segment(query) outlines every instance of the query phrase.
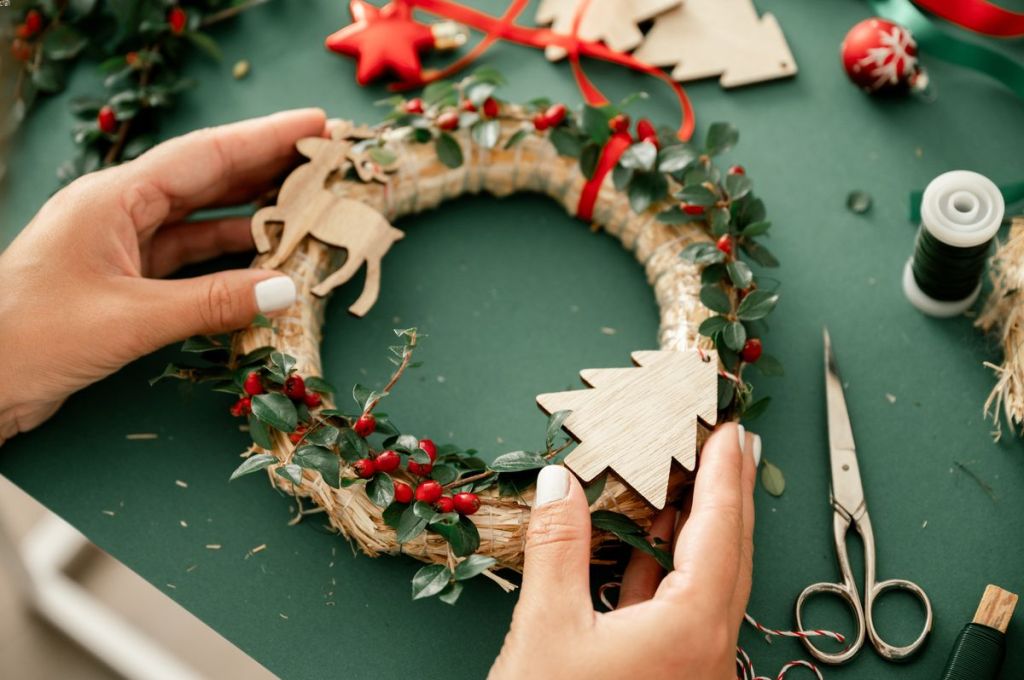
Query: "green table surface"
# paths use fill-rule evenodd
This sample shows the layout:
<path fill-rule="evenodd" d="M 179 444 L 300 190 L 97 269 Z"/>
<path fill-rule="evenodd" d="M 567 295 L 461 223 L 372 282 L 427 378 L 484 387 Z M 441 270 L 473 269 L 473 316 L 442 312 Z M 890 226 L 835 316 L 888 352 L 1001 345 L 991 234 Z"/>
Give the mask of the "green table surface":
<path fill-rule="evenodd" d="M 925 56 L 939 98 L 877 101 L 848 84 L 836 57 L 844 31 L 869 13 L 865 3 L 759 0 L 782 24 L 801 71 L 795 79 L 727 92 L 711 81 L 688 86 L 701 125 L 728 119 L 741 128 L 741 143 L 729 159 L 743 163 L 769 207 L 783 296 L 765 344 L 786 366 L 785 377 L 758 380 L 758 390 L 774 398 L 769 413 L 749 426 L 763 435 L 765 456 L 785 471 L 788 489 L 780 499 L 759 491 L 752 615 L 770 627 L 791 627 L 793 601 L 805 584 L 837 577 L 832 545 L 821 362 L 821 327 L 828 324 L 842 368 L 876 535 L 880 578 L 907 577 L 920 583 L 932 597 L 936 619 L 930 644 L 912 663 L 894 667 L 867 650 L 846 667 L 825 670 L 827 678 L 936 678 L 958 630 L 970 618 L 986 583 L 1024 591 L 1024 460 L 1018 439 L 993 444 L 981 407 L 994 380 L 982 361 L 999 359 L 996 346 L 973 330 L 969 319 L 931 320 L 911 309 L 898 285 L 915 233 L 907 218 L 906 193 L 949 169 L 974 169 L 1002 182 L 1021 179 L 1022 102 L 988 79 Z M 483 579 L 471 584 L 458 606 L 409 599 L 412 560 L 358 557 L 315 518 L 289 528 L 290 499 L 274 493 L 259 475 L 227 483 L 247 440 L 227 414 L 228 399 L 200 388 L 146 385 L 177 352 L 168 347 L 75 396 L 49 423 L 3 447 L 0 472 L 283 678 L 480 677 L 501 645 L 515 599 Z M 385 408 L 405 430 L 479 448 L 488 456 L 540 443 L 544 424 L 533 395 L 575 384 L 581 368 L 627 365 L 629 351 L 655 345 L 658 313 L 640 268 L 612 237 L 593 234 L 547 199 L 534 195 L 498 200 L 486 196 L 461 199 L 438 211 L 401 221 L 409 236 L 388 254 L 380 302 L 363 321 L 343 313 L 357 287 L 344 287 L 330 304 L 323 351 L 326 377 L 338 384 L 381 384 L 387 375 L 386 349 L 393 326 L 417 326 L 428 335 L 421 352 L 425 365 L 405 379 Z M 321 105 L 331 114 L 375 122 L 384 87 L 358 88 L 352 61 L 324 52 L 322 38 L 348 19 L 341 0 L 279 1 L 252 11 L 218 33 L 227 59 L 219 65 L 197 59 L 190 67 L 200 84 L 184 96 L 162 130 L 168 135 L 291 107 Z M 72 153 L 66 98 L 97 87 L 94 68 L 81 66 L 67 95 L 41 102 L 15 142 L 0 210 L 0 245 L 9 242 L 55 188 L 54 168 Z M 503 95 L 521 101 L 543 94 L 573 102 L 579 100 L 567 65 L 549 65 L 536 50 L 499 44 L 485 58 L 511 80 Z M 611 97 L 646 88 L 653 94 L 636 111 L 672 123 L 678 112 L 668 91 L 650 79 L 597 63 L 587 69 Z M 894 594 L 876 610 L 882 632 L 899 643 L 913 639 L 921 616 L 911 599 Z M 783 662 L 805 655 L 795 640 L 767 643 L 746 627 L 741 640 L 762 673 L 773 675 Z M 1011 625 L 1006 677 L 1024 676 L 1024 624 Z M 840 607 L 815 605 L 810 624 L 850 631 L 850 619 Z M 861 217 L 845 210 L 846 195 L 855 188 L 871 193 L 875 208 Z M 247 80 L 233 81 L 229 66 L 242 57 L 253 63 Z M 958 460 L 991 486 L 993 497 L 954 465 Z M 158 432 L 155 441 L 126 441 L 132 432 Z M 478 7 L 497 13 L 504 0 L 479 1 Z M 245 266 L 237 258 L 215 266 Z"/>

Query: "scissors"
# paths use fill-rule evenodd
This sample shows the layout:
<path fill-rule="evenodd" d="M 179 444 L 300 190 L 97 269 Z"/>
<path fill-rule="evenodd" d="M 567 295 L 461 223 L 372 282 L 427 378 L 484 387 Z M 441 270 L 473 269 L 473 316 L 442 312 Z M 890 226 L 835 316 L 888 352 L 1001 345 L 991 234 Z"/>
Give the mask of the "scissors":
<path fill-rule="evenodd" d="M 835 550 L 842 578 L 841 583 L 821 582 L 806 587 L 796 600 L 795 609 L 798 628 L 803 630 L 801 613 L 808 598 L 821 594 L 837 596 L 851 607 L 857 627 L 857 633 L 851 644 L 839 653 L 828 653 L 820 650 L 807 638 L 802 638 L 804 645 L 814 657 L 824 663 L 841 664 L 850 660 L 864 645 L 865 633 L 878 654 L 888 661 L 900 661 L 916 652 L 923 644 L 932 627 L 933 615 L 929 597 L 917 584 L 905 579 L 892 579 L 876 582 L 875 565 L 876 556 L 874 539 L 857 460 L 855 446 L 841 381 L 827 328 L 824 332 L 825 383 L 831 472 L 830 503 L 833 509 Z M 925 624 L 918 637 L 909 645 L 900 647 L 889 644 L 882 639 L 874 626 L 872 614 L 876 598 L 884 592 L 892 589 L 906 590 L 919 600 L 925 610 Z M 863 541 L 864 563 L 864 599 L 862 605 L 852 571 L 846 546 L 846 537 L 852 523 Z"/>

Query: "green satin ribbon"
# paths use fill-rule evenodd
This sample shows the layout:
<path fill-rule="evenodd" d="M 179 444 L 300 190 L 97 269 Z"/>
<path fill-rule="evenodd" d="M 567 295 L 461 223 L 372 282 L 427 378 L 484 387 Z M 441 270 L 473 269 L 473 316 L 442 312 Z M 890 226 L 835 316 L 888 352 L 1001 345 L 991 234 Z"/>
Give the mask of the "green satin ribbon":
<path fill-rule="evenodd" d="M 987 47 L 956 38 L 946 33 L 936 26 L 931 19 L 908 0 L 868 0 L 877 15 L 902 25 L 910 31 L 920 48 L 933 56 L 955 64 L 982 72 L 1001 82 L 1019 97 L 1024 99 L 1024 66 L 1002 53 Z"/>
<path fill-rule="evenodd" d="M 998 187 L 1004 199 L 1006 205 L 1009 206 L 1019 202 L 1024 201 L 1024 181 L 1016 183 L 1009 184 Z M 923 190 L 916 190 L 910 192 L 909 218 L 911 222 L 915 224 L 920 223 L 920 210 L 923 194 Z"/>

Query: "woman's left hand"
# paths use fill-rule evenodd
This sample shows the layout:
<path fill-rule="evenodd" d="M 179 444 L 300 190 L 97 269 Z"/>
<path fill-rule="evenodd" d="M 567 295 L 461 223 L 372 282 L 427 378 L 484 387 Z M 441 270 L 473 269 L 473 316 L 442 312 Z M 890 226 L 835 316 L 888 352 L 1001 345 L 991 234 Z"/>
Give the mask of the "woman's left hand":
<path fill-rule="evenodd" d="M 43 422 L 74 392 L 113 373 L 126 364 L 165 345 L 193 335 L 232 331 L 250 323 L 258 312 L 269 313 L 291 306 L 295 298 L 294 282 L 276 272 L 256 269 L 227 271 L 189 279 L 160 281 L 184 265 L 253 248 L 248 218 L 238 217 L 192 222 L 185 221 L 194 210 L 250 203 L 296 160 L 295 143 L 299 138 L 323 135 L 326 115 L 317 108 L 280 113 L 231 125 L 197 131 L 158 146 L 134 161 L 84 176 L 54 195 L 0 257 L 0 443 Z"/>

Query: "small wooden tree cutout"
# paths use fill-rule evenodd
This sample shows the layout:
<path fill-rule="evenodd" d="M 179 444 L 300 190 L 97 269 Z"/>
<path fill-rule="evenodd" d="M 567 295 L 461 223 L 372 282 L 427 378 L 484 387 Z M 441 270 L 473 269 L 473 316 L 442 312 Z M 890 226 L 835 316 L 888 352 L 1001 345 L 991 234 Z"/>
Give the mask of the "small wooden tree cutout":
<path fill-rule="evenodd" d="M 664 508 L 673 458 L 689 471 L 695 468 L 698 418 L 710 427 L 717 421 L 717 358 L 714 353 L 693 351 L 636 351 L 630 356 L 638 368 L 587 369 L 580 372 L 582 381 L 594 388 L 538 395 L 537 403 L 548 414 L 562 410 L 571 410 L 562 427 L 581 444 L 565 458 L 565 465 L 587 482 L 609 468 L 656 508 Z"/>
<path fill-rule="evenodd" d="M 641 43 L 643 36 L 637 25 L 679 5 L 682 0 L 591 0 L 580 20 L 577 34 L 581 39 L 591 41 L 602 41 L 609 47 L 620 52 L 632 50 Z M 580 0 L 541 0 L 534 19 L 540 24 L 551 24 L 551 28 L 557 33 L 570 34 Z M 566 52 L 562 47 L 550 46 L 544 51 L 547 58 L 553 61 L 566 57 Z"/>
<path fill-rule="evenodd" d="M 643 61 L 659 66 L 674 66 L 671 77 L 679 82 L 719 76 L 721 87 L 730 88 L 795 75 L 797 71 L 796 63 L 778 23 L 770 13 L 759 17 L 751 0 L 685 0 L 682 6 L 659 16 L 634 56 Z"/>

